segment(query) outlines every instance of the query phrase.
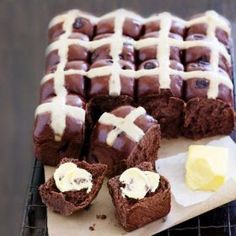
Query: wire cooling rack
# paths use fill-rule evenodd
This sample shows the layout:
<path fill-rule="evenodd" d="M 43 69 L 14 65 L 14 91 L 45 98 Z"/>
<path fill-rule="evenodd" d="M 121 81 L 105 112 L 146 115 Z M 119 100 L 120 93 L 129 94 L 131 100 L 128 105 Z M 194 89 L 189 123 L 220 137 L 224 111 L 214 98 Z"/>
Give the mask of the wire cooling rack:
<path fill-rule="evenodd" d="M 40 161 L 36 160 L 35 160 L 33 168 L 32 176 L 31 181 L 29 188 L 25 207 L 23 223 L 22 224 L 22 229 L 21 236 L 46 236 L 48 235 L 47 228 L 47 219 L 46 206 L 42 203 L 41 198 L 39 194 L 38 188 L 43 182 L 44 184 L 44 170 L 43 166 Z"/>
<path fill-rule="evenodd" d="M 172 228 L 158 234 L 155 236 L 180 236 L 184 235 L 189 236 L 236 236 L 236 201 L 232 202 L 227 204 L 204 214 L 187 221 Z M 47 225 L 47 221 L 46 206 L 42 202 L 39 193 L 38 189 L 39 185 L 44 182 L 44 170 L 43 166 L 39 161 L 35 160 L 33 170 L 31 182 L 29 188 L 25 209 L 24 219 L 23 220 L 21 236 L 48 236 Z"/>

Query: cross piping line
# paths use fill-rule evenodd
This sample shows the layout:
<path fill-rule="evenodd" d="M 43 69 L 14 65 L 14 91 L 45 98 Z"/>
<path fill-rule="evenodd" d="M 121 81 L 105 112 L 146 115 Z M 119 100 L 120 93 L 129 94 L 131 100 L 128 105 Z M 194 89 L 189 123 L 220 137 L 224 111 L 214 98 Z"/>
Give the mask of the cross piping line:
<path fill-rule="evenodd" d="M 114 114 L 109 113 L 105 112 L 99 119 L 99 123 L 106 125 L 111 125 L 115 127 L 115 128 L 111 130 L 108 134 L 106 139 L 106 143 L 111 146 L 112 146 L 118 135 L 124 132 L 129 138 L 135 142 L 139 142 L 139 140 L 143 137 L 144 133 L 142 129 L 140 128 L 134 123 L 136 119 L 142 115 L 145 115 L 146 113 L 145 109 L 142 107 L 138 107 L 133 110 L 124 118 L 115 116 Z"/>
<path fill-rule="evenodd" d="M 75 74 L 83 75 L 91 79 L 101 76 L 110 75 L 109 84 L 109 95 L 114 96 L 119 96 L 121 91 L 120 76 L 133 77 L 137 79 L 143 76 L 150 75 L 159 75 L 160 88 L 170 88 L 170 75 L 180 75 L 185 80 L 198 77 L 207 78 L 210 82 L 208 93 L 208 98 L 216 98 L 218 94 L 218 87 L 221 83 L 232 89 L 233 84 L 229 76 L 219 72 L 219 63 L 220 55 L 223 55 L 230 64 L 232 62 L 229 54 L 223 44 L 219 42 L 215 34 L 216 29 L 220 28 L 230 34 L 230 29 L 228 23 L 223 17 L 212 11 L 205 12 L 205 15 L 189 21 L 185 21 L 167 13 L 163 13 L 145 19 L 129 11 L 119 10 L 98 18 L 76 10 L 72 10 L 53 19 L 49 26 L 50 28 L 59 23 L 62 23 L 63 32 L 56 41 L 50 44 L 46 51 L 46 55 L 55 50 L 58 50 L 59 63 L 55 72 L 45 75 L 40 84 L 42 84 L 53 78 L 56 97 L 51 102 L 51 106 L 47 103 L 40 105 L 36 112 L 37 115 L 46 111 L 52 113 L 51 124 L 58 141 L 62 135 L 66 126 L 66 115 L 74 116 L 74 114 L 78 115 L 78 109 L 82 110 L 78 118 L 82 121 L 84 120 L 84 113 L 81 108 L 70 106 L 69 113 L 66 107 L 66 96 L 68 92 L 65 87 L 65 76 Z M 108 44 L 110 45 L 110 55 L 113 61 L 112 65 L 97 68 L 93 68 L 88 71 L 70 69 L 65 71 L 64 69 L 68 61 L 68 56 L 69 46 L 73 44 L 84 47 L 90 51 L 93 51 L 99 47 Z M 193 71 L 189 72 L 178 71 L 170 68 L 170 49 L 172 45 L 181 49 L 186 49 L 196 47 L 206 47 L 211 49 L 210 62 L 212 69 L 211 71 Z M 120 67 L 119 62 L 124 43 L 129 43 L 137 50 L 149 46 L 155 45 L 157 50 L 156 58 L 159 63 L 159 67 L 153 69 L 125 70 Z M 102 19 L 114 18 L 114 33 L 109 37 L 98 40 L 90 41 L 84 41 L 80 39 L 71 39 L 69 38 L 73 30 L 73 25 L 77 17 L 82 17 L 88 18 L 95 24 Z M 159 21 L 160 27 L 159 34 L 159 38 L 149 38 L 137 40 L 131 39 L 123 35 L 123 28 L 125 20 L 128 17 L 140 20 L 143 24 L 154 21 Z M 173 39 L 169 37 L 171 26 L 173 20 L 180 21 L 187 27 L 197 24 L 203 23 L 207 25 L 206 40 L 185 41 Z M 62 107 L 57 112 L 56 106 Z M 58 116 L 62 117 L 57 122 Z M 110 134 L 114 136 L 117 132 Z"/>
<path fill-rule="evenodd" d="M 83 41 L 79 39 L 72 39 L 64 38 L 64 41 L 54 41 L 47 49 L 46 54 L 47 54 L 54 50 L 60 50 L 61 45 L 62 43 L 68 47 L 72 44 L 75 44 L 84 47 L 90 51 L 92 51 L 101 46 L 109 44 L 111 46 L 110 53 L 113 63 L 111 66 L 106 66 L 97 68 L 93 68 L 88 71 L 76 70 L 65 71 L 64 74 L 80 74 L 92 79 L 101 76 L 110 75 L 109 86 L 109 94 L 113 96 L 119 96 L 121 91 L 120 80 L 121 75 L 129 77 L 139 78 L 146 75 L 159 75 L 160 84 L 160 88 L 170 88 L 170 75 L 176 74 L 182 76 L 184 80 L 190 79 L 196 77 L 200 74 L 205 78 L 210 80 L 210 86 L 208 90 L 208 98 L 216 98 L 218 94 L 218 85 L 221 83 L 232 89 L 233 88 L 233 84 L 229 76 L 226 74 L 219 73 L 217 61 L 219 62 L 220 55 L 223 55 L 230 64 L 231 62 L 231 58 L 224 45 L 216 39 L 215 32 L 216 28 L 219 27 L 226 31 L 229 35 L 230 31 L 228 24 L 224 18 L 212 11 L 205 12 L 205 15 L 189 21 L 185 21 L 179 18 L 173 16 L 168 13 L 162 13 L 156 16 L 152 16 L 146 19 L 140 17 L 128 11 L 119 10 L 98 18 L 89 16 L 78 11 L 69 12 L 62 17 L 58 16 L 50 26 L 51 27 L 62 20 L 69 18 L 72 25 L 73 23 L 72 17 L 75 21 L 75 18 L 82 15 L 90 19 L 95 23 L 102 19 L 110 18 L 114 17 L 114 33 L 109 37 L 92 41 Z M 174 70 L 169 67 L 170 62 L 169 57 L 171 45 L 182 49 L 186 49 L 196 47 L 206 47 L 211 49 L 211 58 L 210 63 L 213 67 L 213 71 L 198 71 L 186 72 Z M 159 68 L 152 69 L 130 70 L 125 70 L 120 67 L 119 62 L 119 57 L 124 43 L 132 44 L 136 50 L 149 46 L 157 46 L 157 53 L 156 58 L 159 63 Z M 130 15 L 144 23 L 158 20 L 160 24 L 159 38 L 151 38 L 141 39 L 136 41 L 123 36 L 122 30 L 125 19 L 130 17 Z M 192 25 L 202 23 L 207 24 L 207 34 L 205 40 L 186 41 L 169 38 L 169 34 L 172 22 L 173 19 L 184 23 L 186 27 L 190 27 Z M 53 72 L 42 79 L 42 84 L 50 78 L 56 80 Z"/>
<path fill-rule="evenodd" d="M 77 16 L 75 12 L 71 12 L 71 17 L 66 17 L 64 23 L 63 21 L 63 25 L 64 33 L 58 38 L 57 42 L 60 46 L 58 49 L 58 53 L 60 60 L 58 65 L 57 63 L 57 68 L 55 72 L 47 75 L 43 78 L 41 83 L 44 83 L 50 79 L 54 78 L 54 88 L 56 96 L 50 101 L 45 103 L 40 104 L 37 108 L 35 114 L 37 116 L 44 113 L 50 113 L 51 117 L 51 121 L 50 126 L 54 132 L 55 140 L 60 142 L 63 134 L 66 127 L 66 118 L 67 116 L 71 117 L 75 119 L 79 119 L 83 124 L 85 120 L 85 111 L 83 108 L 66 104 L 66 97 L 68 93 L 65 87 L 65 75 L 76 72 L 77 74 L 77 70 L 72 70 L 64 71 L 65 66 L 68 61 L 68 56 L 69 44 L 65 43 L 72 32 L 72 26 L 74 21 Z"/>

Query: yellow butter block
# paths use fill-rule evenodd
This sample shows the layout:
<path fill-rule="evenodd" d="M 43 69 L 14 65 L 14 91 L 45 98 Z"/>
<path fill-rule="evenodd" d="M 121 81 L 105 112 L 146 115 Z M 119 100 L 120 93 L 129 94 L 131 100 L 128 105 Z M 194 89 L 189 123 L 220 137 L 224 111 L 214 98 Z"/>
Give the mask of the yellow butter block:
<path fill-rule="evenodd" d="M 228 166 L 228 149 L 223 147 L 208 146 L 200 145 L 189 145 L 188 158 L 186 164 L 186 182 L 189 187 L 193 190 L 215 191 L 224 184 L 227 176 Z"/>

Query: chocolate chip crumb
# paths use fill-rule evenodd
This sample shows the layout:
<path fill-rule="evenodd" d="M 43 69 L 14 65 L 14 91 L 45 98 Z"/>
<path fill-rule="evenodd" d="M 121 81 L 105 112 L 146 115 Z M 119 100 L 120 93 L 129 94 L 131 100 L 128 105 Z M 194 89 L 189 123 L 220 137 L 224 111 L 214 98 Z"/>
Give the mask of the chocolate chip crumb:
<path fill-rule="evenodd" d="M 94 231 L 95 229 L 95 224 L 93 224 L 93 225 L 89 227 L 89 229 L 90 231 Z"/>
<path fill-rule="evenodd" d="M 78 178 L 74 180 L 75 183 L 79 185 L 79 184 L 83 184 L 84 183 L 88 181 L 85 179 L 84 179 L 80 178 L 82 179 Z"/>
<path fill-rule="evenodd" d="M 85 209 L 84 207 L 84 210 L 89 211 L 92 204 L 88 205 Z"/>
<path fill-rule="evenodd" d="M 96 215 L 97 220 L 98 219 L 104 220 L 108 217 L 104 214 L 100 214 L 102 215 Z"/>

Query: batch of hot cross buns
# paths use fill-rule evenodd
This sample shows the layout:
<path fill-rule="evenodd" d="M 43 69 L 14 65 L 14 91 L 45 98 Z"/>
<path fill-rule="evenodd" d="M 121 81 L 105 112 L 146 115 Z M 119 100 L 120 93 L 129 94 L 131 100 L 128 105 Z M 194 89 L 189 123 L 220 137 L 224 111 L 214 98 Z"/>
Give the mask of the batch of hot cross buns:
<path fill-rule="evenodd" d="M 34 136 L 35 155 L 44 165 L 58 166 L 53 176 L 39 188 L 43 202 L 54 211 L 64 215 L 68 215 L 85 208 L 91 203 L 98 193 L 106 175 L 108 179 L 108 189 L 115 207 L 118 220 L 128 232 L 169 214 L 170 209 L 171 195 L 170 185 L 167 179 L 155 172 L 154 164 L 157 158 L 161 138 L 175 138 L 181 136 L 194 139 L 230 133 L 234 128 L 233 83 L 230 25 L 227 20 L 212 10 L 193 17 L 187 21 L 165 12 L 145 18 L 127 10 L 118 10 L 99 17 L 77 10 L 71 10 L 53 18 L 49 25 L 48 36 L 49 44 L 46 51 L 45 74 L 41 82 L 40 95 L 40 103 L 35 112 Z"/>

